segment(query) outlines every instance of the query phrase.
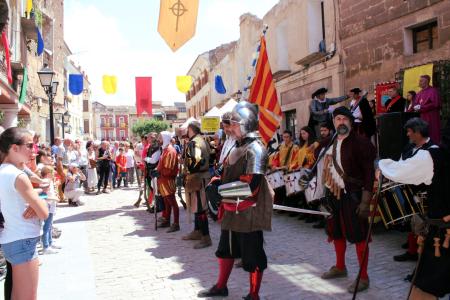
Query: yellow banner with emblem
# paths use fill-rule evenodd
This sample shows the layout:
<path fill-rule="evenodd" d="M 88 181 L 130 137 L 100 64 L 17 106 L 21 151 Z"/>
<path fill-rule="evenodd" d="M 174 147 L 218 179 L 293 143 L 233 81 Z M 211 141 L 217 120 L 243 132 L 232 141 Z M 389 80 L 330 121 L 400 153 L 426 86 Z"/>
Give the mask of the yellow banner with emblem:
<path fill-rule="evenodd" d="M 175 51 L 179 48 L 194 36 L 196 28 L 199 0 L 160 0 L 160 11 L 158 27 L 158 31 L 172 51 Z"/>
<path fill-rule="evenodd" d="M 201 120 L 201 131 L 205 133 L 210 133 L 217 132 L 220 128 L 220 117 L 202 117 Z"/>

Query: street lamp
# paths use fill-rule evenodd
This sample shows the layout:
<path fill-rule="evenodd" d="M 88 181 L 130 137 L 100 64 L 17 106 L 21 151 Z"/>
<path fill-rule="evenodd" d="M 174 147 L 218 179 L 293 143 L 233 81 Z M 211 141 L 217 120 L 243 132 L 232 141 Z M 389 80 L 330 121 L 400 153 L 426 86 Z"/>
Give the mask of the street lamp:
<path fill-rule="evenodd" d="M 44 68 L 37 72 L 42 86 L 48 97 L 49 103 L 49 107 L 50 129 L 50 142 L 53 146 L 55 137 L 54 128 L 53 104 L 53 100 L 56 95 L 58 85 L 58 81 L 52 81 L 55 74 L 53 70 L 51 70 L 48 66 L 44 65 Z"/>

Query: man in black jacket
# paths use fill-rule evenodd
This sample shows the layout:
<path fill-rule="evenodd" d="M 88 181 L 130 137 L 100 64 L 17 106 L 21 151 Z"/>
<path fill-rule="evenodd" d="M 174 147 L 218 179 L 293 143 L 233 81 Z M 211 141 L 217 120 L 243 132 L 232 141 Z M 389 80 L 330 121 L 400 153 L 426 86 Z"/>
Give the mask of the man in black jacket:
<path fill-rule="evenodd" d="M 353 127 L 357 134 L 363 135 L 370 139 L 376 130 L 376 126 L 374 116 L 372 110 L 368 101 L 365 94 L 361 96 L 362 90 L 358 88 L 353 88 L 350 92 L 352 99 L 350 106 L 350 110 L 354 118 L 354 122 Z"/>

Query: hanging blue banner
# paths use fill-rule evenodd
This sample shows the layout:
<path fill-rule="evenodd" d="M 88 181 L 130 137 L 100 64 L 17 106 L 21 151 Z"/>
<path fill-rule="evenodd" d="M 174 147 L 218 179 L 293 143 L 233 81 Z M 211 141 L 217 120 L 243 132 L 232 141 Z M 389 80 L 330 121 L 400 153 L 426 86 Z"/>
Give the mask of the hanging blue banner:
<path fill-rule="evenodd" d="M 83 89 L 83 75 L 79 74 L 70 74 L 69 77 L 69 91 L 74 95 L 78 95 L 82 93 Z"/>
<path fill-rule="evenodd" d="M 44 42 L 41 34 L 38 27 L 36 27 L 37 35 L 38 39 L 37 44 L 37 55 L 39 56 L 43 53 L 44 49 Z"/>
<path fill-rule="evenodd" d="M 217 93 L 221 94 L 225 94 L 226 93 L 226 89 L 223 82 L 222 77 L 220 75 L 216 75 L 215 78 L 215 88 L 217 92 Z"/>

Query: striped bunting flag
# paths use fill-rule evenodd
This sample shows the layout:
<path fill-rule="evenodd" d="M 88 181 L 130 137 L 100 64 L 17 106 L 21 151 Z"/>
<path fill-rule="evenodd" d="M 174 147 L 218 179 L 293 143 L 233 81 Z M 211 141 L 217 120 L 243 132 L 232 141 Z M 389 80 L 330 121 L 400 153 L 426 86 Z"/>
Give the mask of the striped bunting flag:
<path fill-rule="evenodd" d="M 259 131 L 263 141 L 267 144 L 274 135 L 281 121 L 282 112 L 279 104 L 267 53 L 264 34 L 261 38 L 260 46 L 258 47 L 259 55 L 256 65 L 255 75 L 254 76 L 250 91 L 249 101 L 258 105 L 259 107 Z"/>

